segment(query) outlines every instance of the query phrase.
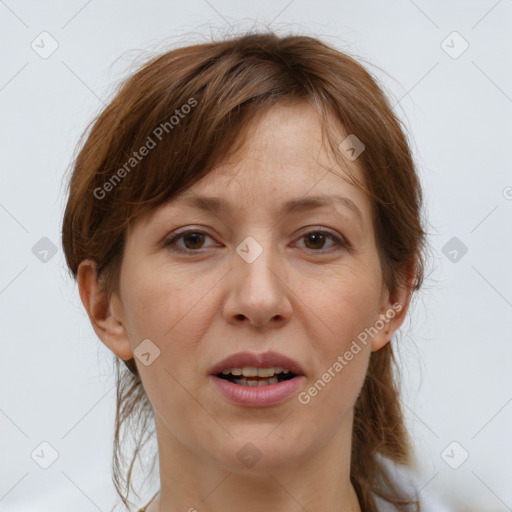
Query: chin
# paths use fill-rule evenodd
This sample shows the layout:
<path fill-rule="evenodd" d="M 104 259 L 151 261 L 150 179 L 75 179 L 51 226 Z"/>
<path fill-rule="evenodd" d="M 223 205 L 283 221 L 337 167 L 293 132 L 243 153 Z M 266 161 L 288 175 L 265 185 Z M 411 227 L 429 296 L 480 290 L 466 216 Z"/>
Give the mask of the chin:
<path fill-rule="evenodd" d="M 212 456 L 224 469 L 234 472 L 247 474 L 251 473 L 255 474 L 270 472 L 293 464 L 305 454 L 307 443 L 305 437 L 308 433 L 304 431 L 305 436 L 301 436 L 298 432 L 291 432 L 287 430 L 274 437 L 273 432 L 278 424 L 262 424 L 258 429 L 253 425 L 229 430 L 233 437 L 228 439 L 224 438 L 224 443 L 217 443 L 218 450 Z"/>

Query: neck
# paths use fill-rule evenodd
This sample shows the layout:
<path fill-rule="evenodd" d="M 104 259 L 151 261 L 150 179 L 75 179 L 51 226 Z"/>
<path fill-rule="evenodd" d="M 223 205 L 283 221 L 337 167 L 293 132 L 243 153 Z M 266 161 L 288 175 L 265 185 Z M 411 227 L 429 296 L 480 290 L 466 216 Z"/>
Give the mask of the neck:
<path fill-rule="evenodd" d="M 320 443 L 307 450 L 299 457 L 294 457 L 293 463 L 284 465 L 271 460 L 271 455 L 264 457 L 248 471 L 227 467 L 217 458 L 194 451 L 194 447 L 189 447 L 180 442 L 155 415 L 159 451 L 160 479 L 161 488 L 159 494 L 148 508 L 146 512 L 176 512 L 180 511 L 197 512 L 239 512 L 240 508 L 257 512 L 276 510 L 283 512 L 337 512 L 344 511 L 361 512 L 356 494 L 350 480 L 350 466 L 352 415 L 346 418 L 341 426 L 328 442 Z M 223 455 L 220 448 L 216 454 Z"/>

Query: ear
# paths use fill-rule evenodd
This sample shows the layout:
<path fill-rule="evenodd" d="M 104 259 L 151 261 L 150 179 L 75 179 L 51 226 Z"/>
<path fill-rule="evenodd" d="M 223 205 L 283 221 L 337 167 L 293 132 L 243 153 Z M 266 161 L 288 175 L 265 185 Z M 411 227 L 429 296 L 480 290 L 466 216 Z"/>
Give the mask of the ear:
<path fill-rule="evenodd" d="M 412 294 L 410 288 L 415 279 L 415 266 L 409 266 L 406 271 L 405 285 L 398 286 L 391 295 L 387 287 L 383 285 L 381 296 L 379 315 L 375 320 L 374 327 L 379 332 L 372 338 L 371 345 L 372 351 L 377 351 L 384 347 L 391 339 L 393 335 L 403 323 L 408 311 Z"/>
<path fill-rule="evenodd" d="M 80 298 L 86 310 L 93 328 L 97 336 L 112 352 L 122 359 L 125 360 L 132 358 L 133 354 L 123 317 L 122 305 L 116 293 L 110 294 L 104 292 L 98 279 L 97 271 L 95 262 L 91 260 L 83 260 L 78 267 L 77 276 Z"/>

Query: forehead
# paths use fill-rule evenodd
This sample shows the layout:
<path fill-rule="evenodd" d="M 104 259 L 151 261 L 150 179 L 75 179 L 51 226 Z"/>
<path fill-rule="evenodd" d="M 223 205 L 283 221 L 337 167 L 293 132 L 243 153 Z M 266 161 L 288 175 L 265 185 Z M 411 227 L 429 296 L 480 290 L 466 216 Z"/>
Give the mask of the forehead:
<path fill-rule="evenodd" d="M 233 169 L 236 162 L 253 160 L 279 164 L 298 164 L 302 167 L 306 164 L 310 166 L 320 161 L 331 166 L 335 165 L 336 160 L 323 139 L 322 125 L 327 122 L 339 135 L 341 141 L 346 135 L 344 127 L 331 117 L 323 121 L 320 115 L 310 103 L 302 102 L 276 104 L 256 117 L 249 124 L 247 137 L 243 146 L 235 153 L 220 163 L 225 169 L 230 162 Z M 353 164 L 351 168 L 358 173 L 357 165 Z M 348 160 L 344 164 L 345 168 L 351 164 Z M 338 157 L 344 158 L 341 152 Z"/>
<path fill-rule="evenodd" d="M 254 209 L 268 211 L 277 216 L 291 210 L 298 211 L 327 206 L 333 207 L 345 217 L 352 215 L 363 227 L 368 224 L 370 204 L 364 192 L 347 181 L 347 168 L 357 180 L 363 180 L 363 174 L 356 162 L 344 161 L 342 157 L 335 159 L 322 135 L 322 121 L 317 111 L 308 103 L 277 104 L 251 123 L 243 146 L 235 153 L 218 163 L 211 172 L 160 208 L 196 209 L 235 216 L 243 210 Z M 340 141 L 347 135 L 341 125 L 338 129 Z"/>
<path fill-rule="evenodd" d="M 177 198 L 187 204 L 198 206 L 206 203 L 192 200 L 194 195 L 222 195 L 233 199 L 240 198 L 254 200 L 254 205 L 262 204 L 264 198 L 270 196 L 288 206 L 299 197 L 303 197 L 302 204 L 308 202 L 305 197 L 316 196 L 309 200 L 309 204 L 318 203 L 327 196 L 337 195 L 341 203 L 350 208 L 359 204 L 360 210 L 369 204 L 365 193 L 347 180 L 351 175 L 364 184 L 364 174 L 357 162 L 346 159 L 342 154 L 334 156 L 322 134 L 322 120 L 317 111 L 310 105 L 302 102 L 289 105 L 276 105 L 251 125 L 244 145 L 238 151 L 216 165 L 212 171 Z M 225 200 L 209 203 L 215 208 L 226 210 L 228 205 Z M 342 125 L 336 127 L 340 141 L 347 135 Z M 342 196 L 349 199 L 344 201 Z"/>

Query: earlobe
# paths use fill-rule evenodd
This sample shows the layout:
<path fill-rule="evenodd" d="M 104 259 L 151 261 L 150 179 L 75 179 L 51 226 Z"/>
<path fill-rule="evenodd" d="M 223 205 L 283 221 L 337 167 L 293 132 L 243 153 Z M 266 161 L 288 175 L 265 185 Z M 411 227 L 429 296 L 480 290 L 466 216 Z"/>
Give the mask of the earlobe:
<path fill-rule="evenodd" d="M 77 273 L 77 281 L 81 300 L 86 310 L 93 329 L 100 340 L 115 354 L 122 359 L 126 360 L 133 357 L 133 353 L 122 316 L 122 308 L 116 295 L 104 292 L 98 279 L 96 265 L 94 261 L 90 260 L 85 260 L 80 263 Z"/>
<path fill-rule="evenodd" d="M 386 307 L 382 307 L 378 316 L 375 322 L 374 329 L 378 331 L 372 339 L 371 346 L 372 351 L 378 351 L 391 341 L 393 335 L 398 329 L 405 319 L 405 313 L 403 305 L 399 302 L 394 302 Z"/>
<path fill-rule="evenodd" d="M 387 288 L 383 288 L 380 311 L 375 323 L 375 329 L 379 332 L 372 338 L 371 347 L 371 351 L 378 351 L 391 341 L 392 336 L 397 331 L 404 321 L 409 307 L 412 293 L 408 286 L 412 282 L 413 276 L 407 280 L 407 285 L 397 287 L 391 296 Z"/>

